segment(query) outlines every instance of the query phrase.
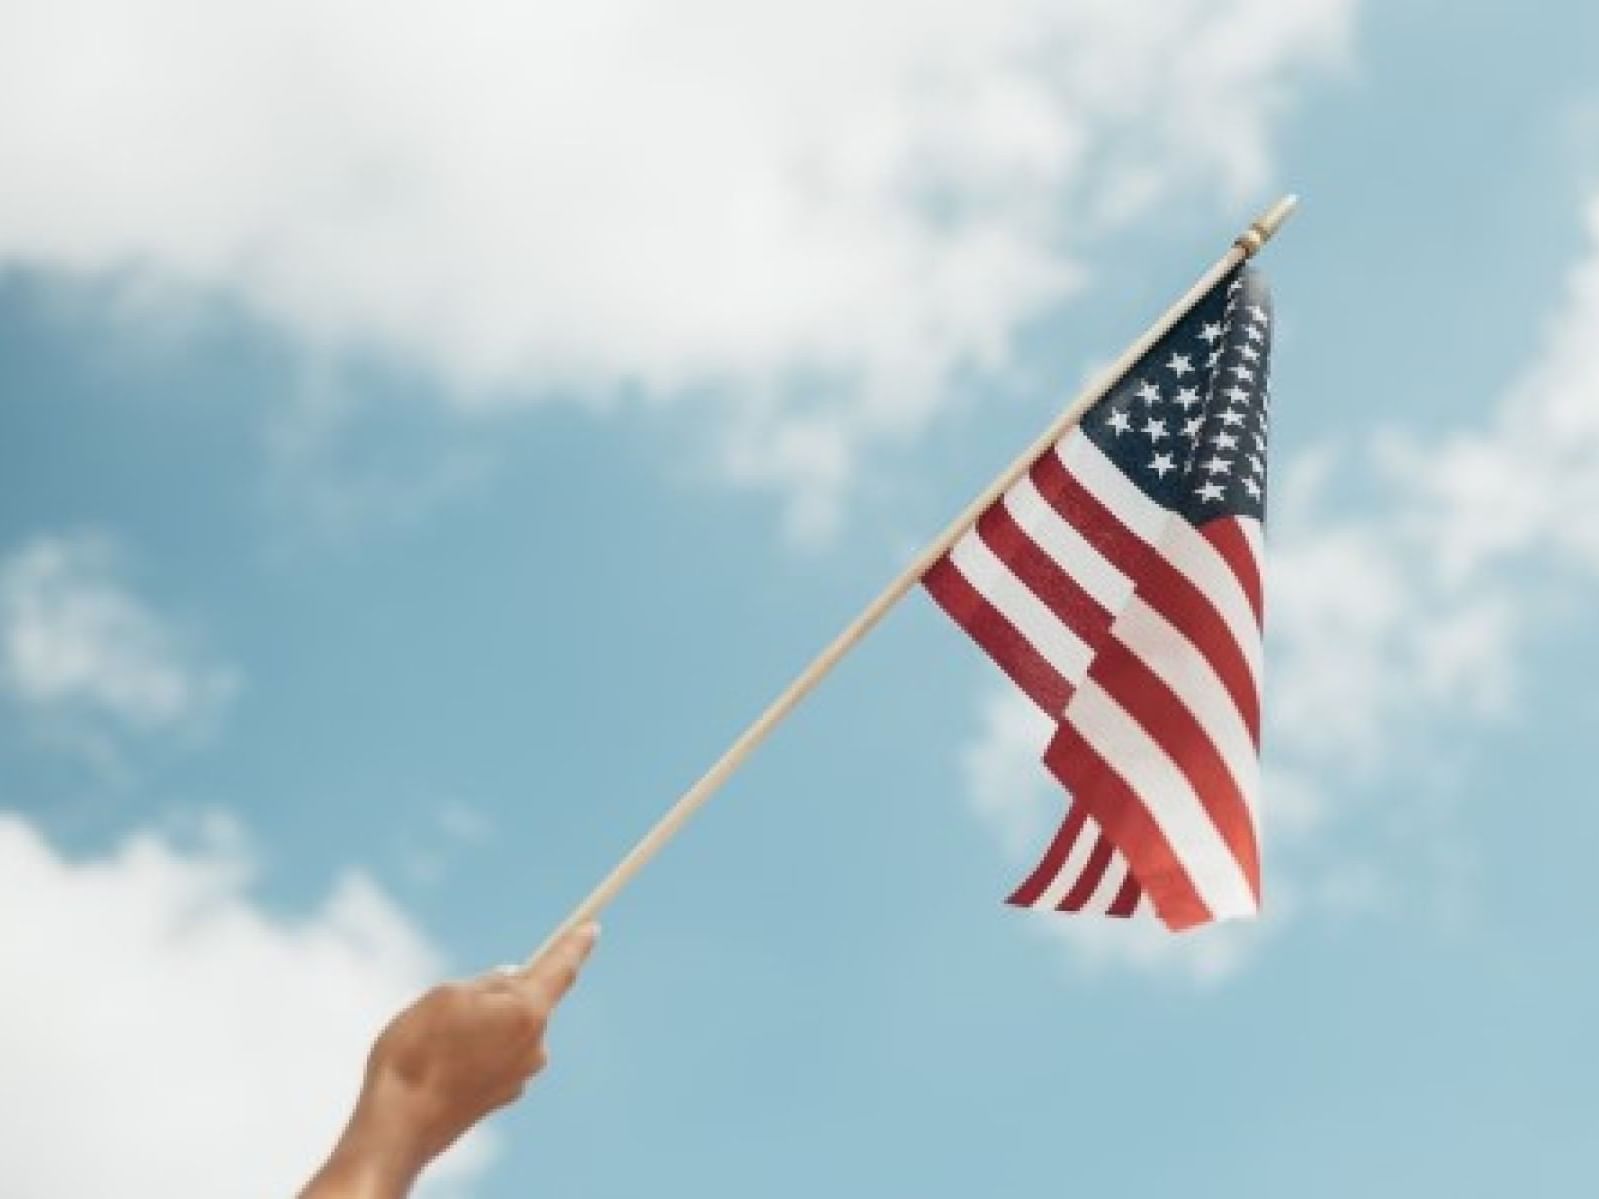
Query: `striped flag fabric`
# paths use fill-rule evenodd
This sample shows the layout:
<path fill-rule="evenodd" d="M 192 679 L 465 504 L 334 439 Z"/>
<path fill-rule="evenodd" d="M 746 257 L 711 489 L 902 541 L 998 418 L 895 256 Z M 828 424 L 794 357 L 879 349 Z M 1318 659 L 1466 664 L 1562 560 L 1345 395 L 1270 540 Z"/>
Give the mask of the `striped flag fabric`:
<path fill-rule="evenodd" d="M 1258 912 L 1260 900 L 1259 756 L 1262 672 L 1263 562 L 1271 306 L 1264 279 L 1243 266 L 1222 279 L 1055 445 L 1038 459 L 922 577 L 929 594 L 1055 723 L 1042 762 L 1066 791 L 1064 818 L 1036 866 L 1008 900 L 1017 906 L 1124 917 L 1151 910 L 1173 931 Z"/>

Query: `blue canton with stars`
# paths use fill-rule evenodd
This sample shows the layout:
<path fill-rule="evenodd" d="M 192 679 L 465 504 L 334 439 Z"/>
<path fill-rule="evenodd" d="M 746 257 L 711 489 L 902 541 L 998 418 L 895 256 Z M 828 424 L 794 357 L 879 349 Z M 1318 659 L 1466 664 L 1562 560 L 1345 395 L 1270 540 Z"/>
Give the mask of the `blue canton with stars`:
<path fill-rule="evenodd" d="M 1266 493 L 1266 450 L 1269 414 L 1268 371 L 1271 337 L 1271 300 L 1262 275 L 1243 266 L 1219 282 L 1128 373 L 1082 421 L 1082 431 L 1153 500 L 1197 525 L 1221 516 L 1251 516 L 1264 521 Z"/>

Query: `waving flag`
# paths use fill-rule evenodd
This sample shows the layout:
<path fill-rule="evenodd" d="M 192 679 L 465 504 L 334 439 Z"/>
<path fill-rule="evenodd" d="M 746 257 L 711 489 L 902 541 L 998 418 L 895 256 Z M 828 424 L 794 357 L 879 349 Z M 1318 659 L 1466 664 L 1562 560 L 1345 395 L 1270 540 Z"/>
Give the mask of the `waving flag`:
<path fill-rule="evenodd" d="M 1008 900 L 1020 906 L 1128 917 L 1148 905 L 1173 930 L 1257 912 L 1260 904 L 1259 758 L 1270 301 L 1262 278 L 1246 266 L 1232 272 L 1194 306 L 1061 441 L 1037 459 L 922 578 L 931 595 L 1057 725 L 1042 758 L 1068 794 L 1064 820 L 1037 866 Z"/>
<path fill-rule="evenodd" d="M 1071 796 L 1062 825 L 1036 868 L 1010 899 L 1018 905 L 1125 916 L 1150 907 L 1173 929 L 1256 912 L 1259 906 L 1258 766 L 1263 604 L 1261 581 L 1270 314 L 1264 284 L 1245 267 L 1291 216 L 1298 199 L 1288 194 L 1264 211 L 1184 293 L 1022 451 L 801 670 L 580 902 L 534 956 L 538 959 L 567 932 L 594 918 L 685 825 L 754 750 L 919 581 L 1056 723 L 1043 759 Z"/>

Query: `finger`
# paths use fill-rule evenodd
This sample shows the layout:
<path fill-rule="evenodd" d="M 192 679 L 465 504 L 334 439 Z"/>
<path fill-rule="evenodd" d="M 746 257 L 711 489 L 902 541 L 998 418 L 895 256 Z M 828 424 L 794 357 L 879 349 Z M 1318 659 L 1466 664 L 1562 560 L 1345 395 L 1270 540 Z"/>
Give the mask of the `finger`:
<path fill-rule="evenodd" d="M 525 1077 L 530 1078 L 540 1073 L 547 1067 L 549 1060 L 548 1050 L 541 1042 L 530 1047 L 520 1061 L 520 1065 Z"/>
<path fill-rule="evenodd" d="M 490 968 L 469 981 L 486 990 L 505 990 L 512 987 L 525 968 L 518 964 L 503 964 Z"/>
<path fill-rule="evenodd" d="M 522 1079 L 509 1084 L 490 1096 L 488 1100 L 488 1108 L 492 1111 L 509 1105 L 520 1099 L 525 1092 L 526 1080 Z"/>
<path fill-rule="evenodd" d="M 599 925 L 589 921 L 566 934 L 547 952 L 532 963 L 521 973 L 518 984 L 531 999 L 540 1003 L 547 1009 L 554 1006 L 572 987 L 584 962 L 591 952 L 599 934 Z"/>

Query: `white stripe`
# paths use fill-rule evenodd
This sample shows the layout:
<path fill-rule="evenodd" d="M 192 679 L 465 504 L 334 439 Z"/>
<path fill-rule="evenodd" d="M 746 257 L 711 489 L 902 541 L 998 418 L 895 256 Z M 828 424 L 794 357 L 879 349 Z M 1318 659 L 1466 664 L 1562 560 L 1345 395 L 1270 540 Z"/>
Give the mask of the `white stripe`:
<path fill-rule="evenodd" d="M 1248 664 L 1256 689 L 1260 688 L 1262 668 L 1262 648 L 1260 632 L 1246 594 L 1235 573 L 1216 548 L 1185 520 L 1176 518 L 1169 525 L 1166 538 L 1160 548 L 1172 565 L 1192 582 L 1218 612 Z"/>
<path fill-rule="evenodd" d="M 1081 914 L 1107 914 L 1126 879 L 1129 867 L 1124 859 L 1113 850 L 1112 855 L 1096 889 L 1079 910 Z"/>
<path fill-rule="evenodd" d="M 1092 657 L 1089 647 L 1044 604 L 992 551 L 973 528 L 963 535 L 950 552 L 950 560 L 967 580 L 1069 684 L 1075 685 L 1085 676 Z"/>
<path fill-rule="evenodd" d="M 1067 708 L 1067 719 L 1130 787 L 1163 834 L 1174 855 L 1213 917 L 1217 919 L 1253 914 L 1257 907 L 1245 876 L 1188 781 L 1156 742 L 1090 678 L 1074 694 Z"/>
<path fill-rule="evenodd" d="M 1264 561 L 1265 553 L 1263 526 L 1259 520 L 1253 517 L 1244 516 L 1237 518 L 1237 522 L 1245 538 L 1249 545 L 1257 564 Z"/>
<path fill-rule="evenodd" d="M 1253 814 L 1256 809 L 1259 784 L 1259 757 L 1240 710 L 1208 661 L 1175 627 L 1141 598 L 1135 597 L 1114 626 L 1113 635 L 1167 685 L 1193 716 L 1216 749 Z"/>
<path fill-rule="evenodd" d="M 1030 477 L 1024 475 L 1004 496 L 1004 503 L 1016 523 L 1038 548 L 1075 580 L 1091 598 L 1112 615 L 1119 612 L 1133 592 L 1133 583 L 1095 549 L 1038 491 Z"/>
<path fill-rule="evenodd" d="M 1045 910 L 1055 910 L 1080 876 L 1085 865 L 1100 834 L 1097 824 L 1090 817 L 1084 823 L 1060 868 L 1032 907 Z"/>
<path fill-rule="evenodd" d="M 1172 520 L 1172 513 L 1146 496 L 1082 431 L 1078 430 L 1057 445 L 1056 451 L 1062 463 L 1096 499 L 1134 533 L 1150 545 L 1158 544 L 1164 529 Z"/>
<path fill-rule="evenodd" d="M 1216 609 L 1242 651 L 1258 690 L 1262 672 L 1260 634 L 1243 588 L 1220 553 L 1184 519 L 1174 516 L 1142 492 L 1089 438 L 1078 431 L 1057 446 L 1063 462 L 1085 488 L 1132 531 L 1161 552 L 1179 572 L 1185 575 Z"/>

